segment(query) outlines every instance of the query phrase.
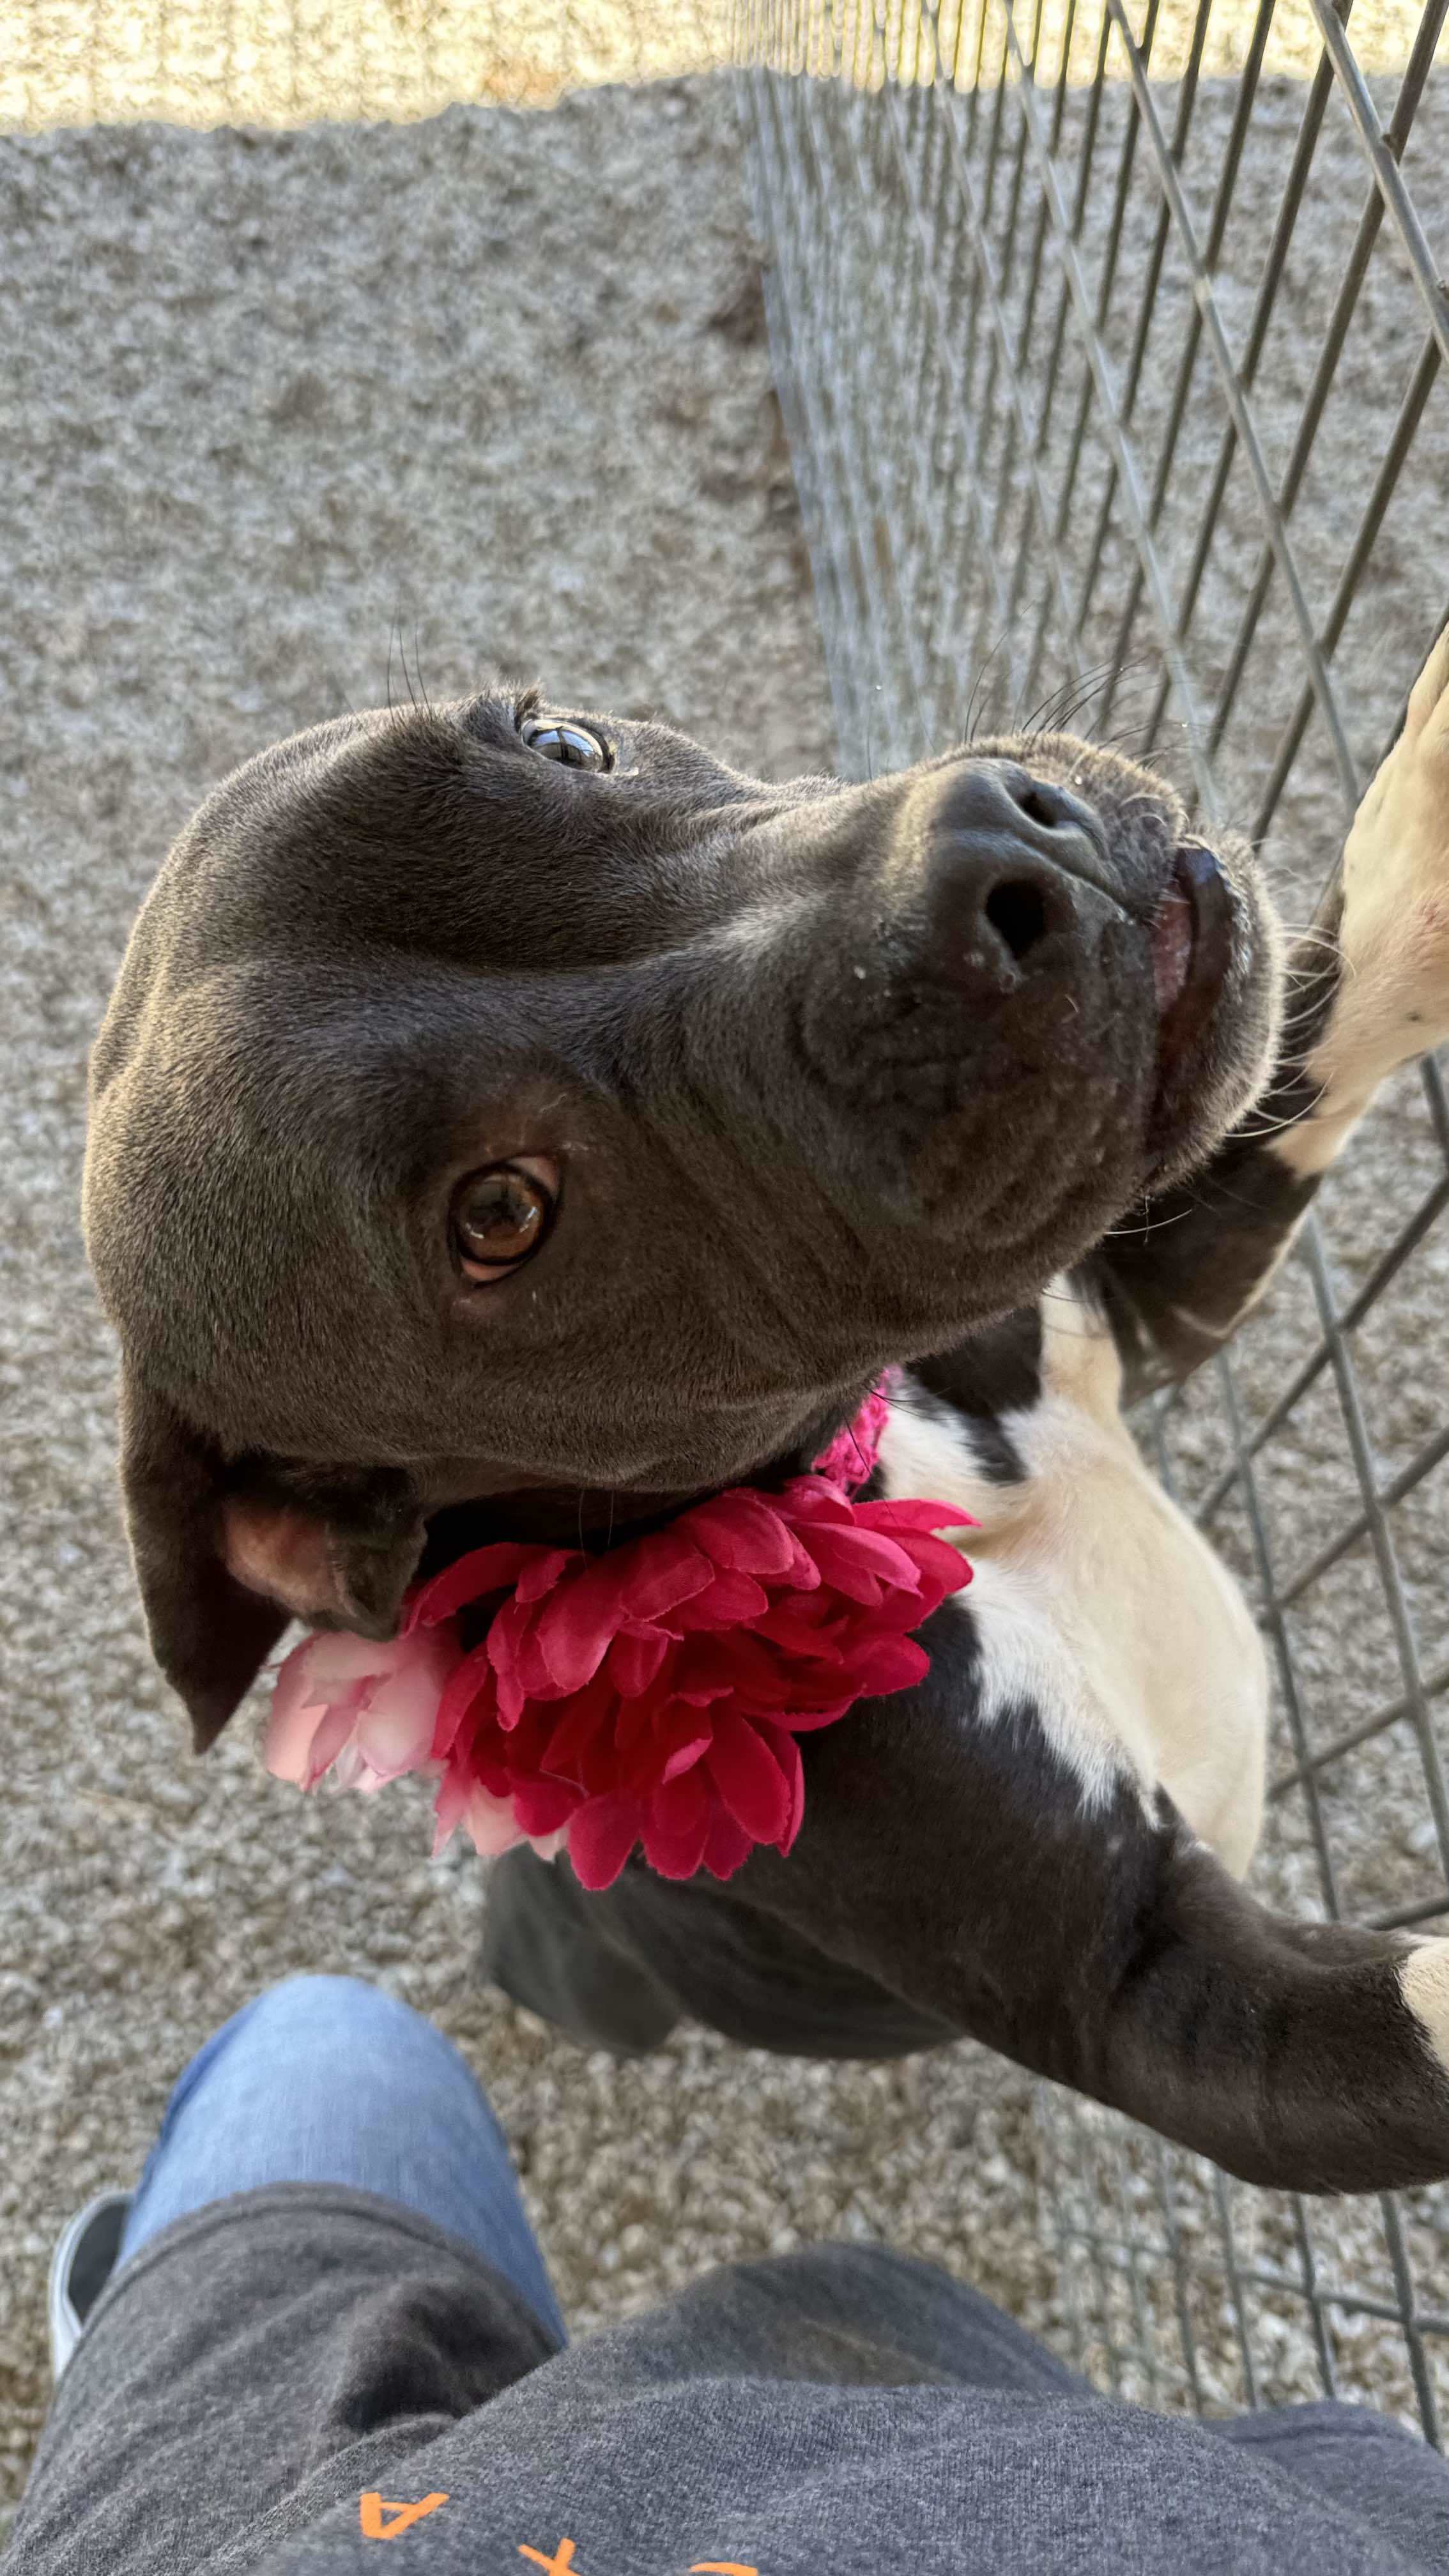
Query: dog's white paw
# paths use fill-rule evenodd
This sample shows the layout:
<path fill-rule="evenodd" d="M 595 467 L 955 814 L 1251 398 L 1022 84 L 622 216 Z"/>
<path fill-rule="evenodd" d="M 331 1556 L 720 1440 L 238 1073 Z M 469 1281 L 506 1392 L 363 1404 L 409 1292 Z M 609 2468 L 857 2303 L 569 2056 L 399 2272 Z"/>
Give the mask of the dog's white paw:
<path fill-rule="evenodd" d="M 1365 794 L 1345 846 L 1341 943 L 1348 976 L 1374 989 L 1356 1000 L 1354 1014 L 1390 1053 L 1382 1071 L 1449 1039 L 1449 632 L 1447 627 L 1430 653 L 1409 700 L 1405 726 Z"/>
<path fill-rule="evenodd" d="M 1449 1040 L 1449 631 L 1447 627 L 1432 650 L 1411 694 L 1404 729 L 1377 771 L 1358 809 L 1344 848 L 1339 982 L 1322 1035 L 1305 1068 L 1318 1091 L 1317 1105 L 1278 1142 L 1282 1157 L 1305 1174 L 1325 1169 L 1380 1084 L 1397 1067 Z"/>

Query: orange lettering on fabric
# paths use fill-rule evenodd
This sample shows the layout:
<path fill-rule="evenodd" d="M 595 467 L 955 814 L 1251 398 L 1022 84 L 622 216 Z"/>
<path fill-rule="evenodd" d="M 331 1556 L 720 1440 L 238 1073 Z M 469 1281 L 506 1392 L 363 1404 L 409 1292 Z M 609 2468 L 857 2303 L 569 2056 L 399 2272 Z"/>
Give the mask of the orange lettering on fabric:
<path fill-rule="evenodd" d="M 738 2562 L 695 2562 L 690 2571 L 690 2576 L 759 2576 L 758 2568 Z"/>
<path fill-rule="evenodd" d="M 582 2576 L 582 2571 L 574 2567 L 574 2542 L 565 2536 L 559 2543 L 557 2553 L 547 2558 L 543 2553 L 524 2544 L 519 2544 L 519 2553 L 545 2571 L 545 2576 Z"/>
<path fill-rule="evenodd" d="M 418 2501 L 410 2503 L 384 2499 L 378 2491 L 367 2491 L 360 2496 L 360 2519 L 362 2536 L 370 2539 L 387 2540 L 399 2536 L 449 2501 L 447 2493 L 435 2492 Z"/>

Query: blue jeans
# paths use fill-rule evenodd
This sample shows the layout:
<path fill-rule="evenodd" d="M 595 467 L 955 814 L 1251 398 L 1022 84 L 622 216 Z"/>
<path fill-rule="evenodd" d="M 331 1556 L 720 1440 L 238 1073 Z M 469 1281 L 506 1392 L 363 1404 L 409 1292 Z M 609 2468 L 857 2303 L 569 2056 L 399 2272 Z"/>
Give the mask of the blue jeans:
<path fill-rule="evenodd" d="M 421 2016 L 370 1985 L 342 1976 L 300 1976 L 278 1984 L 242 2009 L 204 2044 L 174 2088 L 130 2211 L 121 2246 L 121 2263 L 174 2221 L 214 2201 L 284 2182 L 350 2186 L 417 2212 L 476 2251 L 514 2286 L 561 2346 L 566 2339 L 562 2315 L 525 2210 L 502 2132 L 472 2072 L 456 2049 Z"/>

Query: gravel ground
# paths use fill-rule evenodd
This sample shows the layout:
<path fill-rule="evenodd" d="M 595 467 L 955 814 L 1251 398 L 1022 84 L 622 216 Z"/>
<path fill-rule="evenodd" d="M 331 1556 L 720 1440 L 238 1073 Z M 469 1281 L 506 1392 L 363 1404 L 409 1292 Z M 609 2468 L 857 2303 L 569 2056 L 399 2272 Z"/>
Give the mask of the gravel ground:
<path fill-rule="evenodd" d="M 135 907 L 173 832 L 210 782 L 259 745 L 314 718 L 382 698 L 395 623 L 431 694 L 459 692 L 495 662 L 592 703 L 651 706 L 772 775 L 830 759 L 826 690 L 772 394 L 727 103 L 712 88 L 584 96 L 543 117 L 464 109 L 412 127 L 197 136 L 150 127 L 36 138 L 3 149 L 0 216 L 11 259 L 0 413 L 1 700 L 15 712 L 0 741 L 7 1207 L 0 1312 L 8 1454 L 0 1590 L 8 1652 L 4 1876 L 0 1904 L 0 2495 L 16 2493 L 44 2406 L 43 2263 L 59 2221 L 96 2187 L 133 2176 L 173 2075 L 216 2022 L 271 1978 L 305 1967 L 372 1974 L 458 2037 L 495 2092 L 573 2323 L 621 2313 L 719 2260 L 844 2231 L 931 2250 L 1038 2318 L 1050 2293 L 1031 2208 L 1035 2146 L 1022 2083 L 969 2051 L 879 2073 L 772 2062 L 692 2033 L 650 2063 L 622 2068 L 571 2051 L 472 1983 L 483 1888 L 472 1858 L 427 1862 L 424 1810 L 410 1796 L 309 1806 L 263 1777 L 245 1721 L 198 1767 L 145 1654 L 112 1490 L 112 1351 L 87 1284 L 76 1221 L 85 1054 Z"/>

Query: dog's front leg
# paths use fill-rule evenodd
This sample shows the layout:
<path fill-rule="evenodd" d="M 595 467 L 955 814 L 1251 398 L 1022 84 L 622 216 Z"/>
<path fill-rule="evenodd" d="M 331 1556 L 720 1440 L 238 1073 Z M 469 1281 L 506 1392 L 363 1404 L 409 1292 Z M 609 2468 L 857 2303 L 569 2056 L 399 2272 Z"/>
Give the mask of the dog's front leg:
<path fill-rule="evenodd" d="M 949 1603 L 927 1627 L 933 1671 L 917 1691 L 868 1705 L 806 1744 L 806 1823 L 789 1858 L 760 1850 L 729 1888 L 901 1998 L 1046 2075 L 1115 2106 L 1258 2185 L 1321 2191 L 1369 2190 L 1449 2174 L 1449 1942 L 1286 1921 L 1259 1905 L 1190 1831 L 1167 1797 L 1109 1758 L 1085 1773 L 1053 1724 L 1053 1708 L 1024 1685 L 1008 1706 L 982 1704 L 971 1607 Z"/>
<path fill-rule="evenodd" d="M 1269 1088 L 1201 1172 L 1149 1202 L 1093 1259 L 1127 1369 L 1127 1399 L 1186 1375 L 1225 1343 L 1263 1292 L 1309 1206 L 1322 1176 L 1387 1075 L 1449 1039 L 1449 631 L 1445 629 L 1414 686 L 1404 727 L 1364 796 L 1345 845 L 1342 870 L 1321 920 L 1291 954 L 1282 1042 Z"/>

